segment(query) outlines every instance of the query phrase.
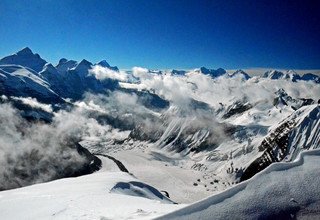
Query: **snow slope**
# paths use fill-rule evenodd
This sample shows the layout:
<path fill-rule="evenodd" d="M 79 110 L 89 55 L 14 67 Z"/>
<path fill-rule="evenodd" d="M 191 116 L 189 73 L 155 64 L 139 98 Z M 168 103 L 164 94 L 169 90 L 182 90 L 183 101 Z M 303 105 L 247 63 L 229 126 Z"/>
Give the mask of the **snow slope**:
<path fill-rule="evenodd" d="M 290 219 L 294 218 L 301 219 L 305 218 L 316 219 L 320 218 L 320 189 L 319 185 L 320 179 L 320 165 L 319 161 L 320 155 L 320 150 L 314 150 L 312 151 L 302 152 L 300 157 L 295 162 L 289 163 L 278 163 L 271 166 L 251 179 L 225 191 L 220 194 L 211 197 L 159 218 L 157 219 L 267 219 Z"/>
<path fill-rule="evenodd" d="M 21 188 L 17 189 L 4 191 L 0 192 L 0 207 L 1 219 L 9 219 L 13 220 L 28 219 L 65 219 L 145 219 L 149 219 L 175 210 L 184 205 L 176 205 L 166 198 L 161 199 L 161 193 L 152 187 L 140 182 L 134 177 L 127 173 L 120 171 L 113 162 L 103 157 L 99 157 L 103 162 L 103 166 L 102 170 L 96 173 L 75 178 L 68 178 Z M 135 184 L 135 188 L 131 190 L 119 192 L 119 186 L 133 183 Z"/>
<path fill-rule="evenodd" d="M 50 88 L 50 84 L 40 75 L 32 70 L 18 65 L 0 65 L 0 92 L 1 94 L 17 96 L 28 97 L 30 96 L 39 100 L 47 103 L 61 101 L 61 98 Z"/>

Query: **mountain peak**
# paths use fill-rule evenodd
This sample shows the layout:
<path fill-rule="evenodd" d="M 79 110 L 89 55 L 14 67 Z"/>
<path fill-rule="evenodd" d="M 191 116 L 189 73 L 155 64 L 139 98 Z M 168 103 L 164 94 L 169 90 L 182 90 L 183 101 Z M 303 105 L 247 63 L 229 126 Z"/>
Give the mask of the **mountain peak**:
<path fill-rule="evenodd" d="M 230 78 L 231 77 L 241 76 L 243 79 L 248 80 L 250 78 L 251 78 L 246 72 L 240 69 L 239 69 L 234 72 L 229 74 Z"/>
<path fill-rule="evenodd" d="M 97 64 L 103 67 L 108 67 L 106 68 L 110 67 L 109 63 L 105 60 L 103 60 L 101 61 Z"/>
<path fill-rule="evenodd" d="M 91 66 L 92 64 L 92 63 L 85 59 L 84 59 L 77 65 L 80 66 L 80 65 Z"/>
<path fill-rule="evenodd" d="M 0 62 L 1 65 L 5 65 L 12 64 L 19 65 L 30 68 L 36 72 L 40 72 L 43 68 L 44 66 L 47 62 L 38 55 L 40 54 L 34 54 L 30 48 L 28 47 L 26 47 L 24 48 L 16 53 L 17 54 L 10 55 L 1 59 Z"/>
<path fill-rule="evenodd" d="M 58 64 L 62 64 L 67 62 L 69 61 L 65 58 L 62 58 L 60 59 Z"/>
<path fill-rule="evenodd" d="M 74 68 L 72 68 L 76 71 L 88 71 L 89 68 L 90 70 L 93 64 L 85 59 L 84 59 Z"/>
<path fill-rule="evenodd" d="M 28 47 L 26 47 L 22 49 L 15 54 L 19 55 L 33 55 L 34 54 L 30 48 Z"/>
<path fill-rule="evenodd" d="M 224 75 L 226 72 L 223 68 L 219 68 L 215 70 L 216 69 L 208 69 L 205 67 L 201 67 L 195 71 L 202 73 L 206 75 L 209 75 L 214 78 Z"/>

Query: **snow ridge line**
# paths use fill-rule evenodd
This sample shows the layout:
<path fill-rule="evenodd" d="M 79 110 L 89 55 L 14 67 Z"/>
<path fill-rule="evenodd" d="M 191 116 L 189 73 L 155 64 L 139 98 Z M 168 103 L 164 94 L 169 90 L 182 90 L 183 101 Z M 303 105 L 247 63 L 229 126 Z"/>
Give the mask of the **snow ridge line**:
<path fill-rule="evenodd" d="M 186 216 L 206 209 L 213 205 L 221 202 L 235 195 L 246 188 L 249 182 L 260 177 L 260 176 L 276 171 L 280 171 L 287 170 L 291 168 L 303 165 L 306 156 L 320 156 L 320 149 L 310 150 L 301 152 L 295 161 L 291 162 L 278 162 L 272 164 L 264 170 L 252 177 L 252 178 L 240 183 L 239 184 L 220 193 L 209 197 L 189 205 L 189 206 L 183 208 L 173 212 L 160 217 L 156 218 L 157 220 L 166 219 L 173 219 L 177 217 Z"/>

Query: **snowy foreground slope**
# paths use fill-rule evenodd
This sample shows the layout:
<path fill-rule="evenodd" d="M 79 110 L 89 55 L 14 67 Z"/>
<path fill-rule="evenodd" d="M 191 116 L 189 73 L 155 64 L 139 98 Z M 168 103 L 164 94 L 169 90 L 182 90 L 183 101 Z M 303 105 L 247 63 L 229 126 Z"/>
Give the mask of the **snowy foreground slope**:
<path fill-rule="evenodd" d="M 296 219 L 320 219 L 320 165 L 319 161 L 320 157 L 320 150 L 314 150 L 306 152 L 302 152 L 299 158 L 295 161 L 291 163 L 280 163 L 272 165 L 251 179 L 221 193 L 196 203 L 157 219 Z"/>
<path fill-rule="evenodd" d="M 169 212 L 184 206 L 175 204 L 164 196 L 157 190 L 147 185 L 140 182 L 136 178 L 125 172 L 121 172 L 118 168 L 112 161 L 102 157 L 103 165 L 102 170 L 96 173 L 75 178 L 67 178 L 17 189 L 4 191 L 0 192 L 0 218 L 13 220 L 28 219 L 91 219 L 149 219 Z M 132 186 L 126 189 L 126 185 Z"/>

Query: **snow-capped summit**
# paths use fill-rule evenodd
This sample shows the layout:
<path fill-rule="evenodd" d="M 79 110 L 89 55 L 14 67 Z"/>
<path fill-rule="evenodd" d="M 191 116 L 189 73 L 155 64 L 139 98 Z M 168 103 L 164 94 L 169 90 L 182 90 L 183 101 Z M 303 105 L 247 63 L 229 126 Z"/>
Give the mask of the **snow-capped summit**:
<path fill-rule="evenodd" d="M 58 74 L 58 72 L 56 68 L 50 63 L 46 63 L 43 69 L 40 73 L 41 75 L 41 72 L 47 71 L 51 73 Z"/>
<path fill-rule="evenodd" d="M 67 72 L 69 70 L 77 66 L 77 61 L 72 60 L 68 60 L 65 58 L 61 58 L 57 66 L 56 67 L 57 71 L 61 74 L 63 74 Z"/>
<path fill-rule="evenodd" d="M 241 76 L 243 79 L 248 80 L 250 77 L 247 73 L 240 69 L 238 70 L 237 70 L 234 72 L 229 74 L 229 77 L 233 78 L 234 77 Z"/>
<path fill-rule="evenodd" d="M 293 81 L 291 82 L 296 82 L 296 81 L 301 79 L 300 75 L 296 73 L 296 72 L 292 70 L 288 70 L 284 72 L 283 72 L 276 70 L 272 70 L 264 73 L 263 77 L 265 78 L 274 79 L 285 79 Z"/>
<path fill-rule="evenodd" d="M 15 54 L 5 57 L 0 60 L 0 65 L 5 65 L 12 64 L 19 65 L 30 68 L 31 69 L 37 72 L 40 72 L 43 68 L 44 66 L 47 62 L 43 59 L 41 58 L 39 54 L 34 54 L 30 48 L 26 47 L 19 51 Z"/>
<path fill-rule="evenodd" d="M 93 65 L 93 64 L 85 59 L 83 59 L 78 65 L 71 69 L 70 70 L 75 72 L 82 78 L 86 77 L 88 74 L 89 69 L 91 69 Z"/>
<path fill-rule="evenodd" d="M 296 82 L 296 81 L 301 79 L 300 75 L 294 71 L 292 70 L 287 70 L 285 73 L 285 77 L 286 79 L 290 79 L 291 81 Z"/>
<path fill-rule="evenodd" d="M 282 79 L 284 77 L 284 73 L 280 71 L 275 70 L 272 70 L 265 72 L 263 76 L 264 78 L 277 79 Z"/>

